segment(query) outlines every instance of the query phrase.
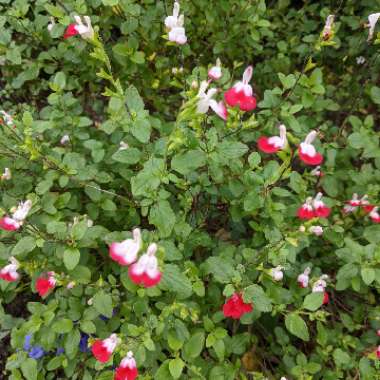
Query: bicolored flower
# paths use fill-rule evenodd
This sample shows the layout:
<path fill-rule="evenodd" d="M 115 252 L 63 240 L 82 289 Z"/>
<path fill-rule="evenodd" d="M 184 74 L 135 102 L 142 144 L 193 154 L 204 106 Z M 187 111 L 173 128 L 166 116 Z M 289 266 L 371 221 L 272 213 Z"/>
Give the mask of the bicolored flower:
<path fill-rule="evenodd" d="M 184 15 L 179 15 L 180 7 L 179 2 L 175 0 L 173 7 L 173 15 L 169 16 L 165 18 L 165 25 L 169 31 L 168 35 L 169 41 L 174 42 L 180 45 L 187 43 L 187 38 L 184 26 Z"/>
<path fill-rule="evenodd" d="M 110 358 L 114 351 L 116 347 L 120 342 L 120 340 L 116 334 L 111 334 L 111 336 L 110 337 L 103 340 L 96 340 L 93 344 L 91 348 L 91 350 L 94 356 L 99 362 L 106 363 Z"/>
<path fill-rule="evenodd" d="M 197 103 L 197 113 L 201 113 L 203 114 L 207 113 L 210 108 L 220 117 L 224 120 L 226 120 L 228 116 L 227 110 L 223 102 L 221 100 L 219 103 L 212 98 L 217 94 L 218 90 L 214 88 L 207 90 L 210 83 L 206 81 L 202 81 L 200 85 L 197 97 L 199 99 Z"/>
<path fill-rule="evenodd" d="M 323 304 L 328 304 L 329 302 L 329 296 L 325 289 L 327 286 L 327 284 L 325 280 L 329 278 L 328 277 L 327 275 L 322 275 L 313 285 L 312 292 L 322 292 L 324 293 Z"/>
<path fill-rule="evenodd" d="M 325 205 L 325 204 L 322 200 L 323 194 L 319 192 L 314 199 L 313 202 L 314 213 L 316 217 L 319 217 L 326 218 L 330 215 L 331 209 Z"/>
<path fill-rule="evenodd" d="M 312 144 L 315 139 L 317 135 L 317 132 L 313 130 L 307 135 L 305 139 L 300 145 L 298 149 L 298 153 L 300 158 L 305 164 L 310 165 L 319 165 L 321 164 L 323 160 L 323 156 L 319 153 L 317 152 L 315 148 Z"/>
<path fill-rule="evenodd" d="M 27 216 L 32 206 L 32 201 L 28 200 L 24 202 L 20 202 L 19 205 L 11 210 L 12 214 L 12 217 L 6 216 L 2 217 L 0 220 L 0 229 L 2 229 L 8 231 L 14 231 L 19 229 L 23 223 Z"/>
<path fill-rule="evenodd" d="M 36 289 L 40 296 L 43 297 L 47 295 L 55 286 L 56 285 L 55 272 L 48 272 L 46 277 L 46 275 L 45 275 L 38 277 L 36 281 Z"/>
<path fill-rule="evenodd" d="M 133 354 L 130 350 L 117 368 L 115 373 L 114 380 L 134 380 L 138 377 L 138 372 L 135 359 L 134 360 Z"/>
<path fill-rule="evenodd" d="M 309 276 L 311 272 L 311 271 L 310 267 L 306 267 L 308 268 L 305 268 L 304 272 L 298 276 L 297 281 L 299 285 L 302 288 L 304 288 L 308 287 L 309 281 Z"/>
<path fill-rule="evenodd" d="M 4 110 L 0 110 L 0 125 L 1 125 L 3 121 L 8 127 L 13 127 L 14 125 L 13 117 L 5 111 Z"/>
<path fill-rule="evenodd" d="M 132 231 L 133 239 L 127 239 L 121 242 L 115 242 L 110 245 L 109 252 L 110 257 L 121 265 L 124 266 L 129 265 L 135 262 L 137 258 L 138 253 L 141 248 L 142 243 L 141 236 L 141 230 L 138 228 L 136 228 Z"/>
<path fill-rule="evenodd" d="M 308 197 L 303 205 L 298 209 L 297 214 L 298 218 L 302 219 L 303 220 L 307 220 L 311 219 L 315 217 L 313 206 L 313 199 L 312 197 Z"/>
<path fill-rule="evenodd" d="M 9 257 L 9 264 L 4 267 L 0 270 L 0 279 L 2 279 L 8 282 L 13 282 L 17 281 L 20 277 L 19 273 L 17 271 L 20 265 L 18 261 L 13 257 Z"/>
<path fill-rule="evenodd" d="M 373 13 L 368 16 L 368 22 L 369 32 L 368 36 L 367 41 L 371 41 L 373 37 L 376 25 L 380 17 L 380 13 Z"/>
<path fill-rule="evenodd" d="M 374 223 L 380 223 L 380 215 L 378 211 L 379 207 L 374 207 L 369 213 L 369 217 L 371 218 Z"/>
<path fill-rule="evenodd" d="M 212 80 L 218 80 L 222 77 L 221 62 L 219 58 L 217 58 L 216 63 L 216 65 L 210 68 L 208 72 L 208 77 Z"/>
<path fill-rule="evenodd" d="M 248 66 L 244 72 L 243 75 L 242 81 L 237 82 L 235 85 L 224 93 L 225 100 L 228 105 L 232 107 L 238 106 L 242 111 L 250 111 L 256 109 L 256 99 L 253 95 L 253 91 L 251 85 L 248 84 L 252 77 L 253 70 L 252 66 Z"/>
<path fill-rule="evenodd" d="M 0 177 L 0 180 L 9 180 L 13 177 L 12 176 L 11 172 L 9 168 L 5 168 L 3 173 Z"/>
<path fill-rule="evenodd" d="M 270 275 L 274 281 L 280 281 L 282 280 L 284 275 L 283 272 L 284 267 L 280 266 L 278 266 L 276 267 L 271 269 L 270 271 Z"/>
<path fill-rule="evenodd" d="M 309 228 L 309 232 L 317 236 L 321 236 L 323 233 L 323 227 L 321 226 L 312 226 Z"/>
<path fill-rule="evenodd" d="M 239 319 L 245 314 L 253 311 L 253 306 L 252 304 L 248 304 L 244 302 L 241 294 L 239 293 L 235 293 L 235 294 L 226 300 L 225 304 L 223 306 L 223 313 L 225 317 L 229 317 L 233 319 Z"/>
<path fill-rule="evenodd" d="M 157 251 L 157 246 L 154 242 L 148 246 L 147 252 L 140 257 L 137 262 L 131 265 L 128 272 L 130 279 L 136 284 L 142 285 L 147 288 L 152 287 L 156 285 L 160 282 L 162 275 L 159 269 L 158 265 L 158 261 L 155 255 Z"/>
<path fill-rule="evenodd" d="M 360 199 L 359 200 L 358 194 L 354 193 L 351 200 L 347 201 L 345 207 L 344 205 L 343 212 L 346 213 L 351 213 L 355 211 L 360 207 L 363 206 L 363 207 L 368 205 L 369 203 L 367 199 L 368 197 L 369 196 L 365 195 Z"/>
<path fill-rule="evenodd" d="M 324 28 L 322 32 L 322 36 L 323 40 L 329 40 L 332 34 L 332 27 L 334 22 L 335 16 L 336 15 L 331 15 L 327 16 Z"/>
<path fill-rule="evenodd" d="M 83 16 L 84 21 L 85 23 L 84 24 L 80 16 L 74 16 L 75 22 L 75 23 L 70 24 L 67 28 L 64 34 L 64 39 L 66 39 L 74 36 L 79 35 L 84 39 L 93 39 L 94 37 L 94 31 L 92 27 L 91 20 L 89 16 Z"/>
<path fill-rule="evenodd" d="M 279 136 L 275 136 L 267 137 L 263 136 L 258 139 L 257 143 L 260 150 L 266 153 L 274 153 L 285 148 L 287 144 L 286 129 L 285 125 L 281 124 L 280 126 L 279 124 Z"/>

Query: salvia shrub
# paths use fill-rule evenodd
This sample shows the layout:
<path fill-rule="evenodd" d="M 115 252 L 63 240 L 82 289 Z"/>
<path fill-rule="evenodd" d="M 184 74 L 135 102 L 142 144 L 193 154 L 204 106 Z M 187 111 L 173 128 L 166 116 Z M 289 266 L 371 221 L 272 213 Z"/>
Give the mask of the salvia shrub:
<path fill-rule="evenodd" d="M 380 13 L 380 0 L 315 1 L 223 0 L 216 1 L 122 0 L 0 0 L 0 189 L 0 309 L 2 378 L 11 380 L 78 379 L 88 380 L 253 379 L 293 380 L 380 379 L 380 244 L 379 51 L 380 35 L 376 27 Z"/>

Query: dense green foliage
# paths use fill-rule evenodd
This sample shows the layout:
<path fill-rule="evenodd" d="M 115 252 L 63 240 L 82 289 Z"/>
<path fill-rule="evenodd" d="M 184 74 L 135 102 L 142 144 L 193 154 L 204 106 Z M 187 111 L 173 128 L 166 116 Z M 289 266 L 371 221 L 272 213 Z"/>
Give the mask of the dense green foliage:
<path fill-rule="evenodd" d="M 0 108 L 13 116 L 16 128 L 0 125 L 0 172 L 9 167 L 13 178 L 0 181 L 0 208 L 5 216 L 19 202 L 29 198 L 33 204 L 30 214 L 18 232 L 0 231 L 0 269 L 13 255 L 20 263 L 18 282 L 0 281 L 0 338 L 12 336 L 5 376 L 11 380 L 64 379 L 105 380 L 113 378 L 113 368 L 129 350 L 134 352 L 141 379 L 209 379 L 213 380 L 276 379 L 380 379 L 380 365 L 375 353 L 380 341 L 375 332 L 380 328 L 380 227 L 362 209 L 346 215 L 341 210 L 354 193 L 367 194 L 371 204 L 380 204 L 379 87 L 379 47 L 375 37 L 368 43 L 367 15 L 380 11 L 380 0 L 315 1 L 183 0 L 181 4 L 188 42 L 180 46 L 168 42 L 163 19 L 172 12 L 172 1 L 138 0 L 0 0 Z M 213 113 L 198 114 L 195 107 L 199 85 L 219 56 L 224 76 L 212 86 L 226 90 L 240 78 L 246 66 L 253 65 L 252 86 L 259 102 L 255 111 L 242 113 L 230 108 L 227 123 Z M 130 281 L 127 270 L 109 258 L 108 245 L 126 239 L 134 227 L 141 227 L 145 250 L 150 242 L 157 242 L 162 282 L 147 290 Z M 91 336 L 90 341 L 117 333 L 124 342 L 105 366 L 78 349 L 82 332 Z M 297 146 L 313 128 L 318 131 L 317 150 L 323 154 L 322 177 L 315 176 L 297 157 Z M 328 218 L 303 222 L 295 215 L 307 197 L 320 193 L 332 212 Z M 276 135 L 281 122 L 287 126 L 289 147 L 272 156 L 258 151 L 256 142 L 259 137 Z M 66 27 L 73 22 L 73 15 L 89 15 L 99 39 L 62 38 Z M 321 296 L 297 285 L 297 276 L 310 266 L 310 283 L 327 273 L 330 302 L 323 306 Z M 234 292 L 242 292 L 245 301 L 253 304 L 253 311 L 236 320 L 223 317 L 222 306 Z M 48 270 L 57 273 L 57 287 L 44 299 L 35 294 L 35 279 Z M 47 353 L 42 358 L 32 359 L 23 349 L 26 334 Z M 328 14 L 335 14 L 333 33 L 325 42 L 321 34 Z M 19 319 L 7 312 L 10 304 L 21 301 L 28 312 Z M 269 270 L 283 265 L 284 279 L 274 282 Z M 321 225 L 324 230 L 322 237 L 309 232 L 311 225 Z M 46 27 L 52 16 L 56 22 L 50 33 Z M 121 141 L 128 143 L 128 149 L 118 149 Z M 65 134 L 71 141 L 59 143 Z"/>

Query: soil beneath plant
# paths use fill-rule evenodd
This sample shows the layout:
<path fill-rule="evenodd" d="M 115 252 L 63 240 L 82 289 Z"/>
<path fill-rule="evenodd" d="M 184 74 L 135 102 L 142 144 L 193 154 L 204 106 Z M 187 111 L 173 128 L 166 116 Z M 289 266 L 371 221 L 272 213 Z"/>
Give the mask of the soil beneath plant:
<path fill-rule="evenodd" d="M 4 304 L 4 309 L 6 313 L 11 315 L 16 318 L 26 318 L 30 314 L 26 307 L 26 304 L 31 301 L 36 301 L 37 297 L 33 294 L 20 294 L 13 300 L 8 304 Z M 0 380 L 6 380 L 10 377 L 5 373 L 5 367 L 8 356 L 11 354 L 10 338 L 10 334 L 0 340 Z"/>

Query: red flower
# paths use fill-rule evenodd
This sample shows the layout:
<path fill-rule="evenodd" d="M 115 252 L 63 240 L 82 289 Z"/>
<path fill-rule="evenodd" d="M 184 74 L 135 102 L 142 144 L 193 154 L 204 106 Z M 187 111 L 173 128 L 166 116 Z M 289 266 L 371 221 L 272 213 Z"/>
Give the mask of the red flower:
<path fill-rule="evenodd" d="M 311 131 L 300 145 L 298 149 L 299 156 L 302 161 L 308 165 L 319 165 L 323 162 L 323 157 L 320 153 L 316 152 L 315 148 L 312 144 L 312 143 L 317 135 L 317 131 Z"/>
<path fill-rule="evenodd" d="M 138 371 L 136 367 L 136 362 L 131 351 L 129 351 L 126 357 L 121 361 L 120 365 L 116 370 L 114 378 L 114 380 L 134 380 L 136 379 L 138 375 Z"/>
<path fill-rule="evenodd" d="M 369 215 L 373 222 L 376 223 L 380 223 L 380 215 L 378 211 L 379 208 L 378 207 L 374 207 L 370 212 Z"/>
<path fill-rule="evenodd" d="M 40 296 L 43 297 L 51 290 L 54 289 L 56 282 L 53 272 L 49 272 L 48 277 L 49 278 L 43 277 L 42 276 L 36 279 L 36 289 Z"/>
<path fill-rule="evenodd" d="M 250 312 L 254 309 L 253 308 L 252 304 L 248 304 L 244 302 L 242 297 L 240 293 L 235 293 L 233 296 L 228 299 L 227 300 L 223 306 L 223 313 L 225 317 L 230 317 L 234 319 L 240 319 L 242 315 L 243 315 Z"/>
<path fill-rule="evenodd" d="M 66 39 L 77 35 L 80 33 L 77 30 L 77 24 L 75 23 L 73 23 L 69 25 L 66 30 L 63 37 Z"/>
<path fill-rule="evenodd" d="M 303 205 L 298 209 L 297 214 L 298 217 L 303 220 L 309 220 L 315 217 L 314 208 L 313 210 L 312 201 L 313 201 L 311 197 L 308 197 Z"/>
<path fill-rule="evenodd" d="M 21 225 L 15 220 L 14 219 L 7 216 L 0 218 L 0 229 L 2 229 L 8 231 L 14 231 L 19 229 Z"/>
<path fill-rule="evenodd" d="M 323 305 L 325 305 L 329 303 L 329 294 L 325 291 L 324 290 Z"/>
<path fill-rule="evenodd" d="M 380 345 L 379 345 L 376 351 L 376 355 L 379 360 L 380 358 Z"/>
<path fill-rule="evenodd" d="M 152 287 L 156 285 L 160 282 L 162 275 L 158 267 L 158 261 L 155 255 L 157 248 L 157 244 L 153 243 L 149 245 L 146 253 L 141 256 L 138 261 L 130 266 L 128 272 L 130 279 L 136 284 L 142 285 L 147 288 Z"/>
<path fill-rule="evenodd" d="M 116 347 L 119 342 L 119 339 L 116 334 L 112 334 L 109 338 L 102 340 L 96 340 L 93 344 L 91 348 L 91 350 L 95 358 L 100 362 L 104 363 L 108 361 L 113 353 Z"/>
<path fill-rule="evenodd" d="M 243 111 L 250 111 L 256 108 L 256 99 L 253 95 L 252 87 L 248 84 L 252 76 L 252 72 L 253 70 L 252 66 L 248 66 L 244 72 L 242 81 L 237 82 L 233 87 L 226 91 L 224 95 L 226 103 L 230 106 L 233 107 L 237 105 Z"/>
<path fill-rule="evenodd" d="M 266 153 L 274 153 L 286 147 L 287 142 L 286 133 L 286 129 L 285 125 L 281 124 L 279 127 L 280 132 L 280 136 L 276 136 L 266 137 L 263 136 L 258 139 L 257 143 L 260 150 Z"/>

